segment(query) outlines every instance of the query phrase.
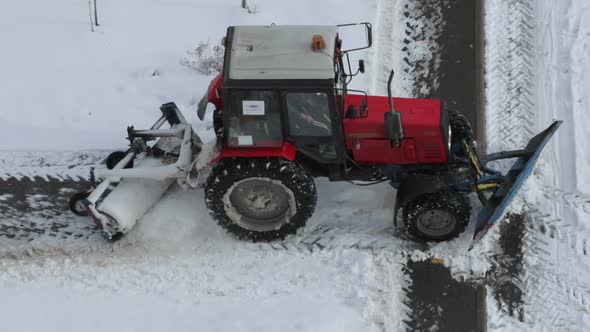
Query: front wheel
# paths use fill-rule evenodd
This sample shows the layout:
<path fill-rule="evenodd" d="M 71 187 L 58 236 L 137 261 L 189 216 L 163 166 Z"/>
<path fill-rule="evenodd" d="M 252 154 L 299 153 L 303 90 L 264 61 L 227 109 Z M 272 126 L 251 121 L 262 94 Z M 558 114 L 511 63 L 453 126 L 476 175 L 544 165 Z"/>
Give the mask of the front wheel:
<path fill-rule="evenodd" d="M 405 226 L 409 233 L 418 240 L 427 241 L 444 241 L 452 239 L 462 233 L 469 222 L 471 209 L 468 200 L 462 195 L 454 191 L 443 191 L 421 195 L 409 202 L 404 208 L 403 218 Z"/>
<path fill-rule="evenodd" d="M 254 241 L 271 241 L 284 238 L 290 234 L 294 234 L 299 228 L 304 226 L 313 213 L 316 202 L 316 191 L 313 179 L 299 164 L 291 161 L 275 158 L 255 158 L 253 159 L 224 159 L 214 168 L 208 178 L 205 189 L 205 200 L 211 215 L 221 226 L 238 238 Z"/>

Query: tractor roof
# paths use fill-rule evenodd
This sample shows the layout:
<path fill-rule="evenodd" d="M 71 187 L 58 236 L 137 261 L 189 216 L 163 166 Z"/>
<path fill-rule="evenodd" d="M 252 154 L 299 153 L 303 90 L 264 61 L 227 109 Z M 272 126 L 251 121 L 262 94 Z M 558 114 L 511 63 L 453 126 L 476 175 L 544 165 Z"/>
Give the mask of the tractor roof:
<path fill-rule="evenodd" d="M 315 79 L 334 79 L 334 60 L 333 60 L 337 30 L 337 26 L 273 26 L 239 26 L 233 27 L 233 34 L 230 38 L 231 44 L 229 68 L 229 79 L 236 80 Z M 326 48 L 319 51 L 312 50 L 312 41 L 315 35 L 321 35 Z"/>

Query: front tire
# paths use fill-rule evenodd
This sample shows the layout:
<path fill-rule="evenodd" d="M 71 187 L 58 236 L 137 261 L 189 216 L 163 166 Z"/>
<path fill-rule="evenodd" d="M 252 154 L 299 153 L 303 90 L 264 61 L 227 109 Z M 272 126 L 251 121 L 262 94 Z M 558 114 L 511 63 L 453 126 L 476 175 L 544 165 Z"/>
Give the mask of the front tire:
<path fill-rule="evenodd" d="M 252 159 L 225 159 L 215 166 L 208 178 L 205 189 L 205 200 L 211 216 L 226 230 L 238 238 L 254 241 L 271 241 L 279 239 L 284 239 L 287 235 L 296 233 L 297 229 L 302 228 L 313 213 L 316 203 L 316 188 L 312 177 L 297 163 L 279 158 L 254 158 Z"/>
<path fill-rule="evenodd" d="M 454 238 L 463 232 L 469 222 L 471 211 L 470 205 L 466 197 L 454 191 L 443 191 L 439 192 L 431 193 L 421 195 L 411 201 L 404 207 L 403 216 L 405 226 L 408 232 L 415 238 L 422 241 L 446 241 Z"/>

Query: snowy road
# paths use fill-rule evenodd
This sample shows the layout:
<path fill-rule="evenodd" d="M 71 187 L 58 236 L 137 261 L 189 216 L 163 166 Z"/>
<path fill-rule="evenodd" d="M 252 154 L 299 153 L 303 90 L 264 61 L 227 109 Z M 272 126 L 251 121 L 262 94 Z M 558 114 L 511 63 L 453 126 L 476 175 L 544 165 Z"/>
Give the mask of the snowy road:
<path fill-rule="evenodd" d="M 219 228 L 205 211 L 202 191 L 187 193 L 174 186 L 157 205 L 127 237 L 113 245 L 101 239 L 91 220 L 73 216 L 66 210 L 67 197 L 73 192 L 89 184 L 85 181 L 75 180 L 69 177 L 88 172 L 88 166 L 74 155 L 61 156 L 67 161 L 51 167 L 7 166 L 9 158 L 5 154 L 5 166 L 22 178 L 17 179 L 5 173 L 0 181 L 5 191 L 0 209 L 0 292 L 6 301 L 0 303 L 0 312 L 7 313 L 11 324 L 18 324 L 25 330 L 35 330 L 40 326 L 64 330 L 102 330 L 105 326 L 102 315 L 123 323 L 122 329 L 136 327 L 133 317 L 146 316 L 141 326 L 155 331 L 175 320 L 177 330 L 192 330 L 195 324 L 206 324 L 214 330 L 245 330 L 326 331 L 365 331 L 370 328 L 395 330 L 402 326 L 401 317 L 393 313 L 401 313 L 401 286 L 404 250 L 414 250 L 416 246 L 397 239 L 391 223 L 391 209 L 383 206 L 379 192 L 390 190 L 386 184 L 378 190 L 343 184 L 318 183 L 320 201 L 315 216 L 303 232 L 282 242 L 269 244 L 251 244 L 236 240 Z M 73 311 L 80 305 L 87 307 L 76 320 L 65 321 L 65 313 Z M 45 313 L 34 320 L 23 320 L 29 311 Z M 60 306 L 46 309 L 48 300 L 60 302 Z M 38 155 L 33 155 L 24 165 L 34 165 Z M 244 322 L 245 317 L 257 317 L 255 324 Z M 11 158 L 18 164 L 27 158 L 19 153 L 19 158 Z M 116 299 L 118 306 L 108 306 Z M 124 309 L 129 306 L 135 308 L 128 312 Z"/>

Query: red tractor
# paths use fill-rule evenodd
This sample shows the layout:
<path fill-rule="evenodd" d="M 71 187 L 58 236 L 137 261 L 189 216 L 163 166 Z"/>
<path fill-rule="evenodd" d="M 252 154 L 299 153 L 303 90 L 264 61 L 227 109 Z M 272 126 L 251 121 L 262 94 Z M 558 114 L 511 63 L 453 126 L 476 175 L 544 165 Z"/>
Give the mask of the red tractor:
<path fill-rule="evenodd" d="M 213 79 L 198 109 L 199 119 L 204 119 L 208 104 L 214 104 L 214 128 L 217 138 L 213 152 L 209 146 L 205 154 L 200 140 L 172 102 L 161 107 L 163 115 L 150 130 L 128 129 L 130 150 L 111 154 L 107 164 L 109 170 L 92 170 L 93 189 L 72 198 L 70 205 L 74 212 L 82 215 L 91 213 L 107 238 L 118 239 L 155 203 L 174 179 L 185 188 L 194 188 L 204 181 L 206 204 L 213 218 L 228 231 L 237 237 L 257 241 L 273 241 L 295 233 L 313 214 L 316 203 L 315 177 L 327 177 L 331 181 L 348 181 L 360 184 L 372 184 L 388 181 L 397 191 L 396 199 L 391 204 L 394 210 L 394 223 L 401 208 L 403 225 L 414 238 L 425 241 L 441 241 L 453 238 L 462 232 L 470 220 L 471 209 L 467 193 L 476 192 L 484 207 L 478 217 L 475 237 L 480 238 L 499 218 L 532 169 L 542 149 L 562 122 L 556 122 L 537 136 L 522 150 L 497 153 L 480 160 L 475 151 L 474 135 L 468 120 L 460 113 L 446 108 L 439 99 L 391 98 L 392 71 L 389 76 L 387 96 L 369 96 L 363 92 L 348 89 L 348 84 L 355 75 L 364 72 L 364 63 L 360 60 L 357 72 L 352 73 L 349 52 L 370 47 L 372 43 L 370 23 L 360 23 L 366 33 L 366 46 L 345 50 L 339 35 L 339 28 L 352 26 L 229 26 L 224 42 L 225 50 L 223 72 Z M 487 167 L 488 161 L 518 158 L 506 175 Z M 114 202 L 133 193 L 142 192 L 136 203 L 122 205 Z M 129 167 L 137 155 L 143 155 L 137 166 Z M 157 139 L 156 144 L 150 148 L 145 142 Z M 158 129 L 167 121 L 171 129 Z"/>

